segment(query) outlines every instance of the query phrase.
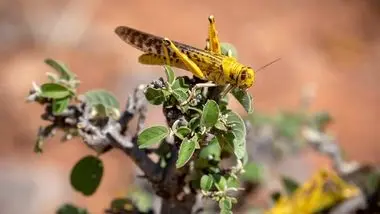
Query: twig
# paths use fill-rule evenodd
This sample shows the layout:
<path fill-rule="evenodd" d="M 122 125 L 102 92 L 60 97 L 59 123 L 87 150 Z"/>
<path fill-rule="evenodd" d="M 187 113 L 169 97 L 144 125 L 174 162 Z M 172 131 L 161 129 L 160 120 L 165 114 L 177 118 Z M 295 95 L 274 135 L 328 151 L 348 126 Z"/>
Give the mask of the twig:
<path fill-rule="evenodd" d="M 147 109 L 147 103 L 143 91 L 145 87 L 145 85 L 139 85 L 135 90 L 133 94 L 128 96 L 127 104 L 126 105 L 126 109 L 121 116 L 119 120 L 119 122 L 121 125 L 121 133 L 124 134 L 128 128 L 128 126 L 129 122 L 133 119 L 136 114 L 138 114 L 139 118 L 138 119 L 138 124 L 137 133 L 142 129 L 145 121 Z"/>
<path fill-rule="evenodd" d="M 323 133 L 311 128 L 307 127 L 302 130 L 302 134 L 309 144 L 315 149 L 321 153 L 326 155 L 330 157 L 333 161 L 333 165 L 339 174 L 344 175 L 348 174 L 356 170 L 360 167 L 357 162 L 353 162 L 347 163 L 343 158 L 341 150 L 337 143 L 334 139 Z"/>
<path fill-rule="evenodd" d="M 118 141 L 116 136 L 109 133 L 109 138 L 112 139 L 113 143 L 114 146 L 121 149 L 126 153 L 143 172 L 145 176 L 148 180 L 154 184 L 161 182 L 163 178 L 163 171 L 160 166 L 152 161 L 146 153 L 142 150 L 138 148 L 137 143 L 137 137 L 134 137 L 130 143 L 134 146 L 130 147 L 123 147 L 123 141 Z"/>
<path fill-rule="evenodd" d="M 53 115 L 50 104 L 48 104 L 42 117 L 42 118 L 53 123 L 47 127 L 58 128 L 64 130 L 72 128 L 76 128 L 79 135 L 89 147 L 100 153 L 104 153 L 105 149 L 110 146 L 120 149 L 128 155 L 143 172 L 150 182 L 156 183 L 161 181 L 163 173 L 159 165 L 153 162 L 145 151 L 139 149 L 137 143 L 137 133 L 131 137 L 125 136 L 125 132 L 127 131 L 129 122 L 136 116 L 138 116 L 138 127 L 137 131 L 141 130 L 146 117 L 147 104 L 143 92 L 144 86 L 139 86 L 129 98 L 126 107 L 119 120 L 115 120 L 111 118 L 95 118 L 92 114 L 91 107 L 83 100 L 79 105 L 70 105 L 64 113 L 59 115 Z"/>

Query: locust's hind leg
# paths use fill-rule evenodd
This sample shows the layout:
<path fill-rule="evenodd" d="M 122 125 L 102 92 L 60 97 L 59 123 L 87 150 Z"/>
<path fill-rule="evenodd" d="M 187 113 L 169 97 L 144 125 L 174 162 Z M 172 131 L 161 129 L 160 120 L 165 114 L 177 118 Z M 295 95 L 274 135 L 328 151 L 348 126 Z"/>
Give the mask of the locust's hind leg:
<path fill-rule="evenodd" d="M 168 48 L 166 44 L 165 43 L 164 41 L 162 45 L 162 46 L 165 58 L 164 58 L 166 65 L 171 66 L 169 53 L 168 52 Z"/>
<path fill-rule="evenodd" d="M 183 53 L 175 46 L 173 42 L 166 38 L 165 37 L 163 41 L 165 46 L 164 50 L 166 48 L 170 49 L 176 53 L 180 59 L 185 65 L 189 70 L 191 72 L 196 76 L 201 79 L 205 80 L 206 78 L 202 71 L 201 70 L 196 63 L 193 62 L 187 55 Z M 195 96 L 196 92 L 197 89 L 203 87 L 208 87 L 215 86 L 215 84 L 211 83 L 206 83 L 202 84 L 198 84 L 194 87 L 193 87 L 191 92 L 190 95 L 187 100 L 182 103 L 181 102 L 181 106 L 186 104 Z M 168 55 L 166 52 L 165 54 L 168 59 Z"/>
<path fill-rule="evenodd" d="M 172 41 L 166 38 L 165 37 L 163 41 L 166 48 L 170 49 L 176 53 L 176 54 L 189 70 L 191 72 L 196 76 L 201 79 L 206 79 L 205 75 L 203 73 L 196 63 L 193 62 L 187 55 L 183 53 L 176 47 Z"/>
<path fill-rule="evenodd" d="M 215 19 L 213 15 L 210 15 L 208 19 L 209 20 L 208 41 L 207 40 L 208 45 L 206 45 L 206 47 L 208 46 L 210 51 L 215 52 L 213 53 L 221 54 L 221 48 L 218 36 L 218 32 L 217 32 L 215 23 Z"/>

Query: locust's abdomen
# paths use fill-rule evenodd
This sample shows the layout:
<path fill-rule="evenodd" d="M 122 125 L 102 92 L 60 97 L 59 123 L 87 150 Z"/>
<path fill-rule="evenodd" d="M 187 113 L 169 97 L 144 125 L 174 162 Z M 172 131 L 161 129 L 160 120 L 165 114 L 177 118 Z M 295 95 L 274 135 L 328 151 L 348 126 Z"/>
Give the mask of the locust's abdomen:
<path fill-rule="evenodd" d="M 141 64 L 152 65 L 166 65 L 168 64 L 166 58 L 166 57 L 159 55 L 150 53 L 146 53 L 139 56 L 138 60 Z M 188 69 L 182 61 L 178 58 L 169 57 L 170 65 L 170 66 L 186 70 L 188 70 Z"/>

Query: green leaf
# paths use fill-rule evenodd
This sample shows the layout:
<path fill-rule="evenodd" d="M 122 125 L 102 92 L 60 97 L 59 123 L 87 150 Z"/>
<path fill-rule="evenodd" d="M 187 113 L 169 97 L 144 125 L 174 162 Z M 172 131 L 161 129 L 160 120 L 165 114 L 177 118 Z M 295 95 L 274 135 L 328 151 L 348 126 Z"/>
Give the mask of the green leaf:
<path fill-rule="evenodd" d="M 89 213 L 86 209 L 82 208 L 80 208 L 72 204 L 67 203 L 67 204 L 62 205 L 56 212 L 56 214 L 89 214 Z"/>
<path fill-rule="evenodd" d="M 150 146 L 155 144 L 160 143 L 169 135 L 170 130 L 165 126 L 153 126 L 145 129 L 139 134 L 137 142 L 139 146 L 139 148 L 146 148 Z"/>
<path fill-rule="evenodd" d="M 202 136 L 198 133 L 196 133 L 190 140 L 195 142 L 195 149 L 200 149 L 199 138 Z"/>
<path fill-rule="evenodd" d="M 187 89 L 181 88 L 177 88 L 179 89 L 174 89 L 173 91 L 173 95 L 179 103 L 181 103 L 187 100 L 189 96 L 187 93 Z"/>
<path fill-rule="evenodd" d="M 227 113 L 227 126 L 231 128 L 231 132 L 232 132 L 235 138 L 233 139 L 234 153 L 238 159 L 243 159 L 246 152 L 246 128 L 244 122 L 240 116 L 236 113 L 231 111 Z"/>
<path fill-rule="evenodd" d="M 241 175 L 242 180 L 258 183 L 262 181 L 263 177 L 264 169 L 262 165 L 258 163 L 252 162 L 249 163 L 247 163 L 244 168 L 245 171 L 246 172 Z"/>
<path fill-rule="evenodd" d="M 174 90 L 177 89 L 181 88 L 182 89 L 189 89 L 189 85 L 185 83 L 185 81 L 183 77 L 177 77 L 175 81 L 173 83 L 171 88 Z"/>
<path fill-rule="evenodd" d="M 280 134 L 280 135 L 288 138 L 293 139 L 299 134 L 304 121 L 304 116 L 302 113 L 284 112 L 280 112 L 276 117 L 276 123 L 277 123 Z"/>
<path fill-rule="evenodd" d="M 227 181 L 223 176 L 217 175 L 215 176 L 214 177 L 215 185 L 218 190 L 220 191 L 224 191 L 227 187 Z"/>
<path fill-rule="evenodd" d="M 189 128 L 193 131 L 197 128 L 199 127 L 200 123 L 200 118 L 197 116 L 194 117 L 190 120 L 188 124 Z"/>
<path fill-rule="evenodd" d="M 223 152 L 227 152 L 233 154 L 234 154 L 234 147 L 233 142 L 234 144 L 234 139 L 236 138 L 232 132 L 228 132 L 225 134 L 218 135 L 216 136 L 221 147 Z"/>
<path fill-rule="evenodd" d="M 237 180 L 237 178 L 233 176 L 229 176 L 227 180 L 227 186 L 230 188 L 238 188 L 240 185 L 239 180 Z"/>
<path fill-rule="evenodd" d="M 62 79 L 68 80 L 72 80 L 76 78 L 76 75 L 70 71 L 68 67 L 64 64 L 58 61 L 48 58 L 49 59 L 45 59 L 45 63 L 52 67 L 54 69 L 58 72 L 60 73 Z"/>
<path fill-rule="evenodd" d="M 220 146 L 217 138 L 215 136 L 209 143 L 209 144 L 200 151 L 199 157 L 200 157 L 207 160 L 212 159 L 216 160 L 220 160 L 221 151 L 221 147 Z"/>
<path fill-rule="evenodd" d="M 99 117 L 106 117 L 108 116 L 107 109 L 104 105 L 100 104 L 95 104 L 97 105 L 92 105 L 92 106 L 96 111 L 96 116 Z"/>
<path fill-rule="evenodd" d="M 176 164 L 176 167 L 179 168 L 183 167 L 191 158 L 195 150 L 196 144 L 196 142 L 195 141 L 191 139 L 189 140 L 185 138 L 182 142 L 180 146 L 178 157 Z"/>
<path fill-rule="evenodd" d="M 276 192 L 271 193 L 271 198 L 274 203 L 276 203 L 281 197 L 282 196 L 280 192 L 276 191 Z"/>
<path fill-rule="evenodd" d="M 128 198 L 130 198 L 133 202 L 140 212 L 141 213 L 150 213 L 152 212 L 148 212 L 152 209 L 153 203 L 153 195 L 149 192 L 144 190 L 142 186 L 142 188 L 138 187 L 136 187 L 128 194 Z"/>
<path fill-rule="evenodd" d="M 232 203 L 237 203 L 238 202 L 237 198 L 233 197 L 229 197 L 229 201 L 230 199 Z"/>
<path fill-rule="evenodd" d="M 163 144 L 161 143 L 158 147 L 155 152 L 158 156 L 162 157 L 166 157 L 168 153 L 169 155 L 171 152 L 171 148 L 169 144 L 165 143 Z"/>
<path fill-rule="evenodd" d="M 102 116 L 111 117 L 116 119 L 118 118 L 120 113 L 119 111 L 120 105 L 118 101 L 112 93 L 108 91 L 101 89 L 95 89 L 97 90 L 92 90 L 87 92 L 84 94 L 86 103 L 90 105 L 92 107 L 96 109 L 97 115 L 97 116 L 102 117 Z"/>
<path fill-rule="evenodd" d="M 264 114 L 256 112 L 254 112 L 248 116 L 249 120 L 250 121 L 252 125 L 257 126 L 261 126 L 273 123 L 273 118 L 269 115 Z"/>
<path fill-rule="evenodd" d="M 208 175 L 203 175 L 201 178 L 200 183 L 201 189 L 205 191 L 209 191 L 212 188 L 214 181 L 213 177 Z"/>
<path fill-rule="evenodd" d="M 372 195 L 375 191 L 377 191 L 380 185 L 380 173 L 378 170 L 363 174 L 365 177 L 365 183 L 364 188 L 363 188 L 368 195 Z"/>
<path fill-rule="evenodd" d="M 41 86 L 41 97 L 49 98 L 54 99 L 61 99 L 69 96 L 73 94 L 72 93 L 70 90 L 70 89 L 63 85 L 56 83 L 46 83 Z"/>
<path fill-rule="evenodd" d="M 213 100 L 208 100 L 203 109 L 203 111 L 201 119 L 201 124 L 206 127 L 208 128 L 214 126 L 218 120 L 219 116 L 219 108 L 217 103 Z"/>
<path fill-rule="evenodd" d="M 71 184 L 75 190 L 80 192 L 86 196 L 90 196 L 95 192 L 99 185 L 103 175 L 103 164 L 101 160 L 95 156 L 89 155 L 81 159 L 77 163 L 73 168 L 71 172 Z"/>
<path fill-rule="evenodd" d="M 86 99 L 86 102 L 92 106 L 98 105 L 102 105 L 107 108 L 111 108 L 118 109 L 120 108 L 120 105 L 118 101 L 112 93 L 108 91 L 102 89 L 98 89 L 96 90 L 92 90 L 85 93 L 84 95 Z"/>
<path fill-rule="evenodd" d="M 229 96 L 225 96 L 221 98 L 218 103 L 219 105 L 220 112 L 223 112 L 227 110 L 227 108 L 229 101 Z"/>
<path fill-rule="evenodd" d="M 215 125 L 215 128 L 220 130 L 223 131 L 228 131 L 226 125 L 225 127 L 224 123 L 219 120 L 218 120 Z"/>
<path fill-rule="evenodd" d="M 187 127 L 186 126 L 182 126 L 175 130 L 174 134 L 178 137 L 183 140 L 189 133 L 190 135 L 191 130 Z"/>
<path fill-rule="evenodd" d="M 114 210 L 119 210 L 117 211 L 124 209 L 127 204 L 127 206 L 129 205 L 133 206 L 133 205 L 130 199 L 124 198 L 117 198 L 112 200 L 111 205 L 110 207 Z"/>
<path fill-rule="evenodd" d="M 281 179 L 281 181 L 288 195 L 291 195 L 299 186 L 298 182 L 288 177 L 284 176 Z"/>
<path fill-rule="evenodd" d="M 229 43 L 227 43 L 223 42 L 222 44 L 221 42 L 221 48 L 222 54 L 227 56 L 228 54 L 229 49 L 231 53 L 232 58 L 233 57 L 236 58 L 238 57 L 236 48 L 235 47 L 235 46 Z"/>
<path fill-rule="evenodd" d="M 219 202 L 219 206 L 221 210 L 231 210 L 232 208 L 232 203 L 230 199 L 228 198 L 222 198 Z"/>
<path fill-rule="evenodd" d="M 174 72 L 170 66 L 166 65 L 164 65 L 165 71 L 167 78 L 167 80 L 169 84 L 173 84 L 175 79 L 175 75 Z"/>
<path fill-rule="evenodd" d="M 63 112 L 68 106 L 70 102 L 70 97 L 64 97 L 66 98 L 58 99 L 53 100 L 52 106 L 53 114 L 56 115 L 57 115 Z"/>
<path fill-rule="evenodd" d="M 252 97 L 249 93 L 248 91 L 239 89 L 240 88 L 236 88 L 231 91 L 231 92 L 233 95 L 244 108 L 248 114 L 253 112 L 252 101 Z"/>
<path fill-rule="evenodd" d="M 158 105 L 162 104 L 165 100 L 165 96 L 162 90 L 163 89 L 157 89 L 149 87 L 148 87 L 145 92 L 145 96 L 149 103 L 151 103 L 153 105 Z"/>
<path fill-rule="evenodd" d="M 208 170 L 210 166 L 210 165 L 207 159 L 199 158 L 200 159 L 195 159 L 194 167 L 197 169 L 203 170 L 201 169 L 206 169 Z"/>
<path fill-rule="evenodd" d="M 313 121 L 314 125 L 317 129 L 321 131 L 325 126 L 332 122 L 333 119 L 331 115 L 327 112 L 317 112 L 314 116 Z"/>

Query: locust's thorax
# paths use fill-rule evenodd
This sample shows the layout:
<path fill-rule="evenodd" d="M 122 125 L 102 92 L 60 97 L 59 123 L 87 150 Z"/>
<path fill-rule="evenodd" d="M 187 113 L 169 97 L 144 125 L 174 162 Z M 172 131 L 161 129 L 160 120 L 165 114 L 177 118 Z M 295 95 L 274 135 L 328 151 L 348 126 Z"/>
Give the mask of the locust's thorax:
<path fill-rule="evenodd" d="M 250 88 L 253 84 L 255 79 L 255 74 L 253 69 L 245 66 L 241 68 L 238 78 L 237 82 L 237 86 L 242 89 L 246 89 Z"/>

